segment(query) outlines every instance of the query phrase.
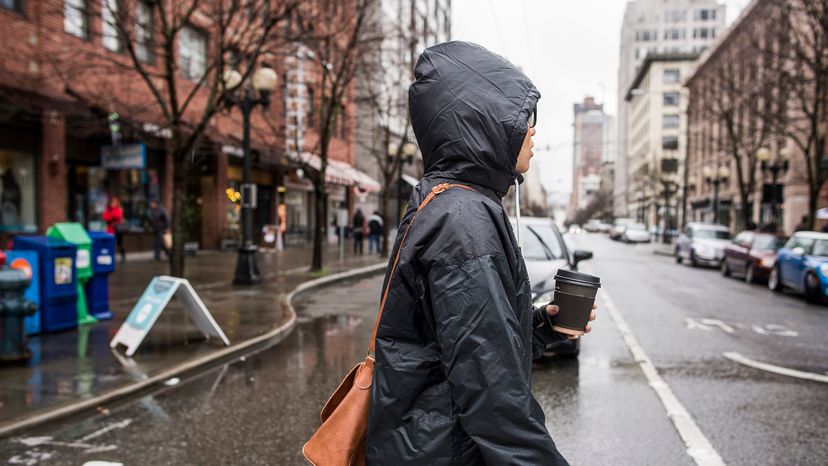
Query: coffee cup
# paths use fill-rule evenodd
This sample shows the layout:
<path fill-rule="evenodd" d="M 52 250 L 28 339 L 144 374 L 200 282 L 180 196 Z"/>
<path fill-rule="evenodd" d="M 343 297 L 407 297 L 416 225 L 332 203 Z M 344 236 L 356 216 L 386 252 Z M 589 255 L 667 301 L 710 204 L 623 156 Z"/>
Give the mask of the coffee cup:
<path fill-rule="evenodd" d="M 558 306 L 559 312 L 550 318 L 552 329 L 560 333 L 573 336 L 580 336 L 584 334 L 600 284 L 600 278 L 587 274 L 563 269 L 559 269 L 555 276 L 555 288 L 553 301 L 549 303 Z"/>

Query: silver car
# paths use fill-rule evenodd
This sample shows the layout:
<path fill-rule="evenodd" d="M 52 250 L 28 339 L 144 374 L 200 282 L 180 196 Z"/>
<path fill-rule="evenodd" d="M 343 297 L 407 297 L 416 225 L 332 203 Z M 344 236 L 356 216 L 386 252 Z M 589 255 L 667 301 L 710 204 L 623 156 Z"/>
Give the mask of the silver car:
<path fill-rule="evenodd" d="M 731 241 L 731 235 L 727 227 L 719 224 L 695 222 L 691 222 L 684 226 L 676 243 L 674 252 L 676 263 L 682 263 L 685 259 L 694 267 L 702 265 L 707 266 L 719 267 L 724 254 L 724 249 Z"/>

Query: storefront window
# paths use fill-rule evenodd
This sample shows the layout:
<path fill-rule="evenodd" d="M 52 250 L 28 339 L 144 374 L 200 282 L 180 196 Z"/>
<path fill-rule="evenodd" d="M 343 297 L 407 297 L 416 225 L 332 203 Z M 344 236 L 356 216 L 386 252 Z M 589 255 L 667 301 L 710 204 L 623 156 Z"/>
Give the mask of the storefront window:
<path fill-rule="evenodd" d="M 89 223 L 89 228 L 95 230 L 105 230 L 105 224 L 100 220 L 111 196 L 117 196 L 120 201 L 124 216 L 124 222 L 129 230 L 138 231 L 143 231 L 149 202 L 154 199 L 160 200 L 160 183 L 158 172 L 153 169 L 142 170 L 138 169 L 116 170 L 108 170 L 98 167 L 88 167 L 88 186 L 87 203 Z"/>
<path fill-rule="evenodd" d="M 37 226 L 35 202 L 36 198 L 35 181 L 34 158 L 31 154 L 0 150 L 0 231 L 33 233 L 37 231 Z"/>

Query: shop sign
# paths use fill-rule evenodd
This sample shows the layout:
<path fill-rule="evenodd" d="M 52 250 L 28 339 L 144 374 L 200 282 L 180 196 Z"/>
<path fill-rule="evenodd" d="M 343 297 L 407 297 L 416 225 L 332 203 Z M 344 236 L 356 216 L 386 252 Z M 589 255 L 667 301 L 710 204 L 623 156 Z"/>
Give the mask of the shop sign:
<path fill-rule="evenodd" d="M 112 145 L 107 145 L 101 146 L 101 166 L 105 169 L 110 170 L 133 169 L 144 169 L 146 166 L 146 148 L 144 144 L 140 143 L 132 144 L 121 144 L 115 152 Z"/>
<path fill-rule="evenodd" d="M 239 147 L 232 145 L 226 144 L 221 147 L 222 153 L 230 155 L 241 158 L 245 157 L 244 156 L 244 151 Z"/>
<path fill-rule="evenodd" d="M 138 348 L 171 299 L 175 296 L 182 303 L 189 316 L 206 337 L 214 336 L 221 339 L 228 347 L 229 341 L 187 279 L 167 276 L 156 276 L 152 280 L 110 343 L 110 348 L 115 348 L 119 343 L 127 347 L 126 356 L 132 356 Z"/>

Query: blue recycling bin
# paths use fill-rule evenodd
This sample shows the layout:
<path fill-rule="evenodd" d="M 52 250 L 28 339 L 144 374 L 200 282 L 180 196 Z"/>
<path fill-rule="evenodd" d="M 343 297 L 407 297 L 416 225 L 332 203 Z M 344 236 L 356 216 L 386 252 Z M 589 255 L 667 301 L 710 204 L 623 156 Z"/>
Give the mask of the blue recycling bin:
<path fill-rule="evenodd" d="M 62 240 L 40 236 L 17 236 L 14 241 L 14 250 L 27 250 L 37 252 L 40 272 L 40 301 L 41 331 L 48 333 L 77 327 L 77 280 L 75 268 L 76 249 L 75 245 Z"/>
<path fill-rule="evenodd" d="M 109 306 L 109 288 L 108 284 L 109 276 L 115 269 L 115 253 L 116 249 L 115 236 L 104 232 L 88 232 L 92 242 L 92 252 L 91 256 L 93 276 L 86 284 L 86 292 L 90 314 L 99 320 L 113 318 Z"/>

